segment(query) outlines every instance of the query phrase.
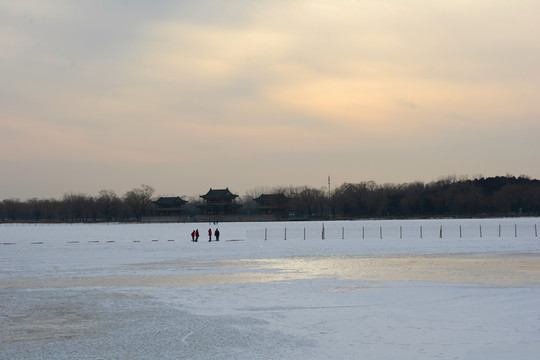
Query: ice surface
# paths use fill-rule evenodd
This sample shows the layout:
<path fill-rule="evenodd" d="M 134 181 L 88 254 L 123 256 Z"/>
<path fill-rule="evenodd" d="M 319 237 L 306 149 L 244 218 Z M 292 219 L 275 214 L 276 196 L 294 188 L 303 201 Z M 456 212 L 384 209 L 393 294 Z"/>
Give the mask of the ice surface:
<path fill-rule="evenodd" d="M 0 359 L 397 359 L 533 359 L 540 353 L 540 241 L 535 228 L 540 222 L 538 218 L 512 219 L 324 222 L 315 222 L 184 224 L 146 224 L 0 225 Z M 190 232 L 197 227 L 204 235 L 209 227 L 221 229 L 221 242 L 209 242 L 202 236 L 197 244 L 190 241 Z"/>

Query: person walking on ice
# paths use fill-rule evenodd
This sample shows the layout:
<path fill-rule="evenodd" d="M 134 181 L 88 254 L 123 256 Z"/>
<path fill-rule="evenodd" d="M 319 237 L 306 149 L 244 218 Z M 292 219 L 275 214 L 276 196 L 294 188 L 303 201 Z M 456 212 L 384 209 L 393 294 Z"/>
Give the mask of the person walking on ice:
<path fill-rule="evenodd" d="M 209 242 L 211 242 L 212 235 L 212 231 L 210 228 L 208 231 L 209 238 Z"/>
<path fill-rule="evenodd" d="M 196 229 L 195 234 L 195 242 L 198 242 L 199 235 L 199 231 L 200 230 Z"/>
<path fill-rule="evenodd" d="M 195 230 L 193 230 L 191 234 L 192 240 L 192 242 L 195 242 Z"/>
<path fill-rule="evenodd" d="M 219 239 L 220 233 L 218 228 L 216 228 L 214 234 L 217 242 L 218 240 L 219 242 Z"/>

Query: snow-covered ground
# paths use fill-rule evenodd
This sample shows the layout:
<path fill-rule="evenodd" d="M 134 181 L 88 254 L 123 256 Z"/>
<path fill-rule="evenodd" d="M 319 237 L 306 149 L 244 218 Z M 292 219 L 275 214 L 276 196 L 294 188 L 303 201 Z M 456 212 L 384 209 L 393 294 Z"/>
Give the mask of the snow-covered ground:
<path fill-rule="evenodd" d="M 535 359 L 540 353 L 540 257 L 539 218 L 502 219 L 243 223 L 197 224 L 110 224 L 30 225 L 0 224 L 0 359 L 435 359 Z M 221 229 L 221 242 L 208 242 L 208 227 Z M 190 242 L 190 232 L 198 227 L 201 235 L 198 243 Z"/>

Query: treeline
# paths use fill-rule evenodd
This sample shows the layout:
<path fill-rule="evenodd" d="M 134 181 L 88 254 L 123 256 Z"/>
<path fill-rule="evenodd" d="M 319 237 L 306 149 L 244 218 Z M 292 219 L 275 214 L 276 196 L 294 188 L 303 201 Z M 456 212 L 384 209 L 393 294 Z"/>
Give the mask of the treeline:
<path fill-rule="evenodd" d="M 374 182 L 344 183 L 329 194 L 328 189 L 307 187 L 284 187 L 267 190 L 254 190 L 238 199 L 238 203 L 242 205 L 239 215 L 252 216 L 257 215 L 257 206 L 254 199 L 263 193 L 282 193 L 287 197 L 288 201 L 281 215 L 281 219 L 328 219 L 442 217 L 534 216 L 540 215 L 540 181 L 526 176 L 506 176 L 471 179 L 460 179 L 449 177 L 429 183 L 416 182 L 403 184 L 389 184 L 379 185 Z M 140 221 L 147 217 L 155 216 L 154 189 L 147 185 L 142 185 L 121 196 L 110 190 L 103 190 L 96 197 L 74 192 L 65 194 L 62 199 L 31 199 L 24 201 L 17 199 L 5 199 L 0 204 L 0 221 L 7 222 L 25 221 L 30 222 L 85 222 Z M 193 196 L 183 208 L 183 217 L 196 220 L 200 213 L 198 206 L 202 204 L 202 199 Z"/>
<path fill-rule="evenodd" d="M 377 185 L 371 182 L 356 184 L 344 184 L 335 191 L 332 197 L 333 207 L 338 215 L 348 217 L 426 217 L 430 216 L 459 217 L 540 215 L 540 181 L 523 176 L 519 177 L 505 176 L 507 177 L 495 177 L 458 180 L 454 177 L 450 177 L 426 184 L 419 182 L 397 185 Z"/>
<path fill-rule="evenodd" d="M 140 221 L 145 216 L 151 215 L 153 206 L 152 199 L 155 190 L 147 184 L 129 191 L 120 198 L 113 190 L 101 190 L 98 196 L 94 197 L 79 193 L 66 193 L 61 200 L 53 199 L 39 199 L 35 198 L 24 201 L 17 199 L 11 199 L 3 200 L 0 204 L 0 220 L 13 222 L 18 221 L 45 222 L 101 222 L 124 221 Z"/>
<path fill-rule="evenodd" d="M 540 214 L 540 181 L 526 176 L 515 177 L 511 176 L 470 179 L 461 179 L 451 176 L 429 183 L 417 182 L 401 184 L 389 184 L 379 185 L 372 181 L 357 183 L 344 183 L 328 196 L 328 190 L 308 188 L 285 188 L 277 190 L 289 198 L 289 213 L 296 218 L 321 218 L 330 217 L 342 219 L 375 218 L 453 217 L 535 216 Z"/>

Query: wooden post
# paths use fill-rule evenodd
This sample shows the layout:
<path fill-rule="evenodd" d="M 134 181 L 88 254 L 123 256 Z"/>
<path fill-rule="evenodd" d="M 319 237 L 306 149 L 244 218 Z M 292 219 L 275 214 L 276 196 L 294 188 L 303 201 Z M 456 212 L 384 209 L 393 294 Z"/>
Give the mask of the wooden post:
<path fill-rule="evenodd" d="M 265 228 L 265 237 L 264 239 L 266 242 L 267 238 L 267 228 Z"/>
<path fill-rule="evenodd" d="M 480 223 L 479 228 L 480 234 L 480 238 L 482 238 L 482 227 Z"/>
<path fill-rule="evenodd" d="M 443 228 L 441 224 L 440 229 L 440 238 L 444 237 L 443 236 Z"/>
<path fill-rule="evenodd" d="M 423 236 L 423 230 L 421 225 L 420 227 L 420 237 L 422 240 Z"/>
<path fill-rule="evenodd" d="M 460 224 L 459 227 L 460 238 L 462 238 L 462 227 Z"/>
<path fill-rule="evenodd" d="M 362 230 L 362 239 L 366 238 L 365 237 L 365 228 L 363 225 Z"/>
<path fill-rule="evenodd" d="M 284 240 L 287 240 L 287 229 L 285 226 L 284 235 Z"/>
<path fill-rule="evenodd" d="M 322 225 L 322 240 L 326 239 L 325 238 L 325 233 L 324 222 Z"/>

